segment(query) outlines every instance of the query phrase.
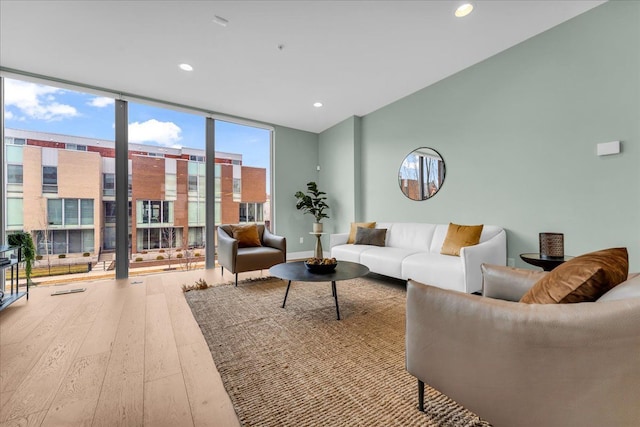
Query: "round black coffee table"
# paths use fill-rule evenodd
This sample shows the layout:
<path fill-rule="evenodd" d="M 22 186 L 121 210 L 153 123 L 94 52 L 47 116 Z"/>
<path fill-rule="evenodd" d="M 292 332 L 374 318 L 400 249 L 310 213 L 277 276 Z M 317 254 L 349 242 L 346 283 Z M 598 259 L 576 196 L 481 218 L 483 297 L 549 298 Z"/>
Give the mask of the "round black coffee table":
<path fill-rule="evenodd" d="M 284 280 L 288 280 L 288 283 L 282 307 L 284 309 L 290 287 L 292 281 L 313 282 L 331 282 L 332 290 L 332 295 L 335 301 L 337 316 L 337 320 L 340 320 L 340 316 L 337 293 L 336 282 L 342 280 L 348 280 L 363 276 L 369 273 L 368 267 L 354 262 L 340 261 L 333 272 L 324 274 L 311 273 L 305 266 L 303 261 L 284 263 L 278 264 L 270 268 L 270 274 Z"/>

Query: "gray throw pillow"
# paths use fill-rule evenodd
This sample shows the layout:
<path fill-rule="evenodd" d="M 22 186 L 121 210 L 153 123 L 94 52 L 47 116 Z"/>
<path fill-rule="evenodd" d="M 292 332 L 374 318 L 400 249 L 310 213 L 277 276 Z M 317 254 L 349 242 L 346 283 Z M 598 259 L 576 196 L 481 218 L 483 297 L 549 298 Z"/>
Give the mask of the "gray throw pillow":
<path fill-rule="evenodd" d="M 387 229 L 383 229 L 369 228 L 358 227 L 356 233 L 354 244 L 366 245 L 385 246 L 385 242 L 386 234 Z"/>

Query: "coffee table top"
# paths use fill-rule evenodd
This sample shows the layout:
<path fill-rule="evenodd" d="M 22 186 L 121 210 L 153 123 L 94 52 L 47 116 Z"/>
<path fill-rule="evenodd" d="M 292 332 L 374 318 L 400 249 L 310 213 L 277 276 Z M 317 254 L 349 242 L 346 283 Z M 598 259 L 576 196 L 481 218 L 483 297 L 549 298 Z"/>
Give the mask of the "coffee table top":
<path fill-rule="evenodd" d="M 363 276 L 369 273 L 368 267 L 357 263 L 345 261 L 338 261 L 338 264 L 333 272 L 324 274 L 312 273 L 304 266 L 304 261 L 277 264 L 269 269 L 270 274 L 281 279 L 295 281 L 319 282 L 347 280 Z"/>

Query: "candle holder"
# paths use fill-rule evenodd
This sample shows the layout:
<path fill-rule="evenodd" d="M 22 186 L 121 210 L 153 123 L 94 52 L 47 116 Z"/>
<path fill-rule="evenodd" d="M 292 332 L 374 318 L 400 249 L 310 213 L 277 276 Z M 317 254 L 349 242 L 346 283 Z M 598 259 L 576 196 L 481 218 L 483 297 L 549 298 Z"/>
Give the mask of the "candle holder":
<path fill-rule="evenodd" d="M 544 233 L 539 233 L 539 249 L 540 257 L 545 259 L 549 259 L 564 258 L 564 237 L 563 233 L 556 233 L 546 232 Z"/>

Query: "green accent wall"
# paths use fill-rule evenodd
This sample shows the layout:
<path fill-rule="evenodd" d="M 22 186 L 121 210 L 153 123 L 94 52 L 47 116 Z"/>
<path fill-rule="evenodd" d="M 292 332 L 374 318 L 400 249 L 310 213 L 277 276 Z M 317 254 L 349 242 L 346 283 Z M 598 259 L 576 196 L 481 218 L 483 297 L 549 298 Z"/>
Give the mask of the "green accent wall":
<path fill-rule="evenodd" d="M 576 255 L 603 248 L 623 246 L 629 249 L 631 271 L 640 271 L 640 1 L 611 1 L 439 82 L 361 118 L 361 134 L 351 140 L 352 118 L 322 133 L 319 138 L 319 157 L 322 170 L 319 184 L 332 191 L 333 205 L 345 210 L 335 214 L 334 230 L 346 232 L 352 219 L 365 220 L 439 223 L 492 224 L 504 227 L 508 234 L 508 257 L 516 259 L 516 266 L 526 266 L 517 255 L 524 252 L 538 252 L 538 232 L 561 232 L 565 234 L 565 254 Z M 409 200 L 399 191 L 397 171 L 406 154 L 421 146 L 431 147 L 440 152 L 446 163 L 446 177 L 442 189 L 430 200 L 419 202 Z M 614 140 L 622 141 L 622 153 L 598 158 L 595 145 Z M 358 153 L 353 167 L 348 164 L 350 158 Z"/>
<path fill-rule="evenodd" d="M 314 220 L 311 215 L 304 215 L 295 208 L 296 200 L 294 196 L 295 192 L 299 190 L 306 191 L 306 183 L 310 181 L 319 181 L 317 168 L 318 162 L 318 134 L 280 126 L 274 126 L 273 167 L 273 195 L 272 195 L 275 223 L 272 229 L 275 233 L 287 237 L 287 252 L 313 251 L 315 239 L 310 233 Z M 298 243 L 300 236 L 304 238 L 303 244 Z"/>
<path fill-rule="evenodd" d="M 324 221 L 324 231 L 328 233 L 335 233 L 344 231 L 344 224 L 348 225 L 359 217 L 362 208 L 360 193 L 355 190 L 361 186 L 360 179 L 361 175 L 360 164 L 360 118 L 353 116 L 322 133 L 319 138 L 319 146 L 322 147 L 319 154 L 321 168 L 319 176 L 319 188 L 327 193 L 327 202 L 330 207 L 329 214 L 330 218 Z M 329 239 L 325 238 L 322 242 L 328 245 Z M 329 250 L 327 245 L 324 249 Z"/>

